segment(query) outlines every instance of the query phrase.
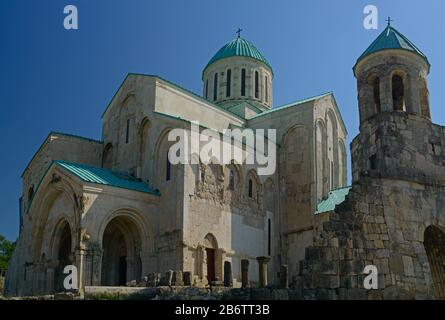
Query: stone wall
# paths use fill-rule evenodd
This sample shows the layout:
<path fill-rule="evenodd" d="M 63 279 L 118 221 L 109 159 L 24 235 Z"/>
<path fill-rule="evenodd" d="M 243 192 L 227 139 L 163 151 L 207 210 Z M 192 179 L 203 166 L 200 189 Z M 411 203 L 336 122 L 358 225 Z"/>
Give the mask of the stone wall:
<path fill-rule="evenodd" d="M 441 188 L 418 185 L 406 182 L 380 179 L 362 178 L 359 183 L 354 184 L 345 202 L 338 206 L 335 211 L 317 217 L 314 245 L 306 249 L 305 261 L 302 261 L 300 275 L 294 279 L 293 286 L 303 288 L 303 298 L 326 299 L 422 299 L 434 297 L 432 277 L 424 244 L 424 233 L 426 228 L 431 225 L 445 226 L 445 216 L 436 205 L 445 201 L 445 188 Z M 378 271 L 378 290 L 365 290 L 363 269 L 367 265 L 375 265 Z"/>

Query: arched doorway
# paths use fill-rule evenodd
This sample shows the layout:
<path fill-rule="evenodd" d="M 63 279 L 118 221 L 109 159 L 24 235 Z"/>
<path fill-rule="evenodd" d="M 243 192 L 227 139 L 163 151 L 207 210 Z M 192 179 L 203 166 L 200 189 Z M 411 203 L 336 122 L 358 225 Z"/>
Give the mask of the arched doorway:
<path fill-rule="evenodd" d="M 206 261 L 207 279 L 209 284 L 217 280 L 216 277 L 216 261 L 217 249 L 218 247 L 217 242 L 215 238 L 212 234 L 207 234 L 204 240 L 204 244 L 206 255 Z"/>
<path fill-rule="evenodd" d="M 436 299 L 445 300 L 445 232 L 442 228 L 435 226 L 430 226 L 425 230 L 424 237 L 424 244 L 427 255 L 432 276 L 433 284 L 433 289 Z"/>
<path fill-rule="evenodd" d="M 140 232 L 134 221 L 127 217 L 120 216 L 111 220 L 105 229 L 102 242 L 103 251 L 101 279 L 101 284 L 105 286 L 124 286 L 129 282 L 133 280 L 139 281 L 141 277 L 141 261 L 140 257 L 141 245 L 141 239 Z"/>
<path fill-rule="evenodd" d="M 56 239 L 58 246 L 56 253 L 57 265 L 55 269 L 54 278 L 54 288 L 56 292 L 66 291 L 63 285 L 64 279 L 67 276 L 63 273 L 65 266 L 73 264 L 72 245 L 71 230 L 67 221 L 63 221 L 58 232 Z"/>

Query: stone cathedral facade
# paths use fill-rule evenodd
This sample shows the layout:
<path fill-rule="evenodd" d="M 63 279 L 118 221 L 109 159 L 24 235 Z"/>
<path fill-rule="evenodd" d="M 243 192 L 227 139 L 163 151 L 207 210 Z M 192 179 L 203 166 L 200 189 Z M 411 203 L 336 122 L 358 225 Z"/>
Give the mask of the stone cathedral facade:
<path fill-rule="evenodd" d="M 445 169 L 445 133 L 443 127 L 432 124 L 429 108 L 427 81 L 430 65 L 427 58 L 414 44 L 389 25 L 358 60 L 353 70 L 358 84 L 358 100 L 360 115 L 360 133 L 351 143 L 352 166 L 352 187 L 347 187 L 346 130 L 333 94 L 327 93 L 272 109 L 274 75 L 271 65 L 251 43 L 239 36 L 219 49 L 202 72 L 203 94 L 199 96 L 157 76 L 129 74 L 102 115 L 102 141 L 54 132 L 50 133 L 23 173 L 23 195 L 21 199 L 21 230 L 18 244 L 6 277 L 6 293 L 10 295 L 42 294 L 62 290 L 63 267 L 68 264 L 76 265 L 81 286 L 119 286 L 153 273 L 164 273 L 168 270 L 189 272 L 194 286 L 211 285 L 224 279 L 224 264 L 230 261 L 234 288 L 241 285 L 241 265 L 249 265 L 250 286 L 258 286 L 258 261 L 269 261 L 267 270 L 269 283 L 278 286 L 281 267 L 287 264 L 291 289 L 295 297 L 308 299 L 341 299 L 444 298 L 445 278 Z M 277 129 L 277 166 L 273 175 L 259 175 L 257 165 L 229 164 L 171 165 L 166 155 L 173 142 L 167 139 L 169 132 L 177 127 L 189 131 L 192 121 L 199 121 L 201 129 L 212 128 L 218 134 L 229 128 Z M 363 285 L 363 271 L 366 265 L 375 265 L 378 271 L 378 290 L 366 290 Z"/>

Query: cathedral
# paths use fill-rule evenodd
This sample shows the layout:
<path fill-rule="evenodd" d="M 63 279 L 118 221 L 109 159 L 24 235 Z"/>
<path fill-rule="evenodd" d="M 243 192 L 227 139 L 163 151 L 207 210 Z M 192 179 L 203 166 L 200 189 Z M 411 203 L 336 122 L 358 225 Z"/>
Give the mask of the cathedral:
<path fill-rule="evenodd" d="M 203 92 L 198 95 L 156 75 L 128 74 L 102 114 L 102 137 L 101 141 L 57 132 L 50 133 L 23 172 L 23 192 L 20 202 L 20 236 L 7 274 L 5 286 L 7 295 L 36 295 L 63 291 L 64 266 L 77 266 L 80 291 L 89 286 L 124 286 L 153 274 L 187 274 L 187 285 L 200 287 L 217 286 L 230 274 L 233 288 L 265 286 L 263 271 L 270 286 L 279 285 L 285 265 L 291 286 L 301 299 L 346 299 L 445 298 L 445 212 L 444 128 L 431 123 L 426 79 L 430 68 L 427 57 L 406 37 L 389 25 L 358 59 L 353 69 L 357 81 L 361 131 L 351 144 L 352 168 L 352 186 L 347 186 L 346 128 L 333 94 L 327 93 L 273 108 L 273 68 L 260 51 L 240 34 L 217 51 L 202 71 Z M 200 130 L 211 128 L 218 135 L 231 128 L 276 130 L 276 168 L 272 175 L 261 175 L 257 164 L 202 164 L 172 164 L 167 156 L 173 143 L 168 134 L 177 127 L 189 132 L 192 124 L 197 122 Z M 368 290 L 363 287 L 364 269 L 369 264 L 378 269 L 378 289 Z M 242 283 L 243 275 L 248 271 L 249 283 Z"/>

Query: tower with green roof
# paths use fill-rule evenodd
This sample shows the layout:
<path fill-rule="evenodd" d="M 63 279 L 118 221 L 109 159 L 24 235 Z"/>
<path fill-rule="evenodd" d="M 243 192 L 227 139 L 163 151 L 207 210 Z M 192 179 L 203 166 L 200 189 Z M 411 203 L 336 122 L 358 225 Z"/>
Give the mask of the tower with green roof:
<path fill-rule="evenodd" d="M 250 42 L 240 36 L 240 29 L 237 37 L 226 44 L 220 49 L 216 53 L 210 60 L 205 67 L 202 74 L 203 86 L 203 95 L 206 99 L 242 116 L 254 115 L 272 108 L 272 85 L 273 71 L 271 66 L 267 60 L 259 50 Z"/>
<path fill-rule="evenodd" d="M 370 175 L 377 174 L 382 177 L 399 178 L 404 175 L 410 175 L 424 174 L 422 165 L 415 166 L 412 162 L 419 159 L 413 159 L 409 152 L 403 154 L 402 149 L 425 148 L 424 153 L 428 152 L 428 146 L 420 146 L 419 141 L 411 141 L 414 137 L 422 132 L 421 127 L 425 130 L 423 136 L 429 135 L 431 130 L 431 120 L 427 79 L 430 69 L 430 64 L 425 54 L 411 41 L 397 30 L 389 23 L 383 31 L 359 57 L 353 69 L 354 74 L 357 79 L 358 97 L 360 120 L 360 134 L 354 140 L 351 146 L 353 166 L 353 182 L 358 180 L 364 175 Z"/>
<path fill-rule="evenodd" d="M 430 64 L 425 54 L 419 49 L 406 37 L 398 31 L 388 21 L 388 25 L 383 31 L 358 59 L 353 69 L 355 77 L 357 78 L 360 119 L 361 123 L 381 112 L 405 112 L 418 115 L 430 119 L 429 100 L 427 85 L 427 79 L 430 69 Z"/>

